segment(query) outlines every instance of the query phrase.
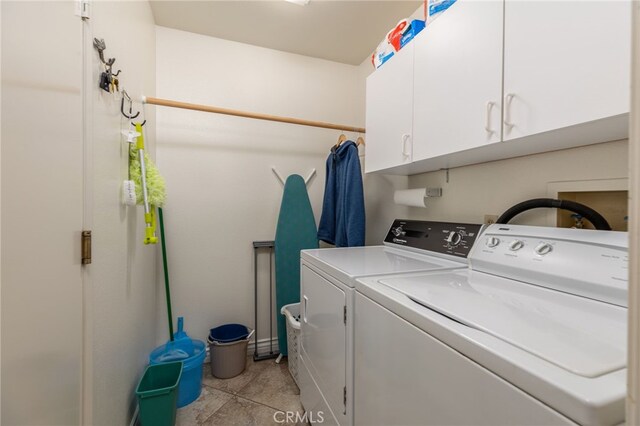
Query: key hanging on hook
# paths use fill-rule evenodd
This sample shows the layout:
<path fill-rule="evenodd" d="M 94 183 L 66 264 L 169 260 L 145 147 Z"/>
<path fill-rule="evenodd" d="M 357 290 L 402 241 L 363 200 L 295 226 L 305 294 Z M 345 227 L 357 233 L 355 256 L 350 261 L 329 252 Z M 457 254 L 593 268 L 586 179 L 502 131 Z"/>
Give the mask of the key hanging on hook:
<path fill-rule="evenodd" d="M 105 64 L 105 71 L 102 72 L 100 76 L 99 85 L 100 88 L 105 91 L 110 92 L 110 88 L 111 80 L 110 71 Z"/>
<path fill-rule="evenodd" d="M 116 60 L 115 58 L 104 59 L 104 50 L 107 48 L 104 39 L 94 38 L 93 43 L 94 48 L 98 51 L 99 57 L 105 68 L 105 71 L 101 73 L 99 81 L 99 86 L 101 89 L 111 93 L 119 91 L 119 81 L 117 77 L 120 74 L 121 70 L 119 70 L 114 74 L 112 68 Z"/>

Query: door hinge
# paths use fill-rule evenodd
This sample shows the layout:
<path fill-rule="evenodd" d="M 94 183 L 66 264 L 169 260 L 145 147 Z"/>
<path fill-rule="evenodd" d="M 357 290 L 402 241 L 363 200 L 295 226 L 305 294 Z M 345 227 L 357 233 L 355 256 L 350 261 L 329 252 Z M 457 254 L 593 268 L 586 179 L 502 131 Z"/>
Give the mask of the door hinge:
<path fill-rule="evenodd" d="M 90 0 L 75 0 L 75 15 L 80 17 L 83 19 L 89 19 L 90 17 Z"/>
<path fill-rule="evenodd" d="M 343 321 L 346 326 L 347 323 L 347 309 L 346 304 L 343 309 Z"/>
<path fill-rule="evenodd" d="M 84 265 L 91 264 L 92 260 L 92 231 L 82 231 L 81 246 L 81 263 Z"/>
<path fill-rule="evenodd" d="M 347 391 L 346 387 L 347 386 L 343 387 L 343 403 L 345 407 L 345 413 L 346 415 L 346 411 L 347 395 Z"/>

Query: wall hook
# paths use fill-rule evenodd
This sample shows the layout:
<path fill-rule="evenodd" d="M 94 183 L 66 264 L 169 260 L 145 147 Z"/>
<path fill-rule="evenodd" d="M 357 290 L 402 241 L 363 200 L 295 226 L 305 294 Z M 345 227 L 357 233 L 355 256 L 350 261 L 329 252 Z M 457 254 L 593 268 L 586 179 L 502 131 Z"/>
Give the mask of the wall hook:
<path fill-rule="evenodd" d="M 272 171 L 284 187 L 285 183 L 285 180 L 276 169 L 273 165 L 271 168 Z M 314 168 L 304 180 L 306 186 L 308 186 L 311 180 L 316 174 L 316 169 Z"/>
<path fill-rule="evenodd" d="M 276 169 L 276 168 L 272 166 L 271 169 L 272 171 L 284 187 L 285 184 L 285 180 L 283 178 Z"/>
<path fill-rule="evenodd" d="M 111 68 L 116 59 L 115 58 L 111 58 L 107 60 L 105 60 L 104 55 L 104 51 L 106 48 L 106 44 L 104 40 L 105 39 L 102 39 L 94 38 L 93 43 L 94 47 L 98 50 L 100 61 L 111 70 Z"/>
<path fill-rule="evenodd" d="M 308 185 L 311 180 L 316 174 L 316 169 L 314 168 L 307 177 L 307 178 L 304 179 L 305 185 L 308 186 Z"/>
<path fill-rule="evenodd" d="M 140 114 L 140 111 L 136 112 L 135 115 L 131 115 L 132 113 L 132 106 L 133 102 L 132 100 L 125 90 L 122 91 L 121 108 L 121 112 L 123 116 L 130 120 L 137 118 Z M 124 103 L 125 99 L 127 99 L 129 103 L 129 116 L 124 110 Z"/>

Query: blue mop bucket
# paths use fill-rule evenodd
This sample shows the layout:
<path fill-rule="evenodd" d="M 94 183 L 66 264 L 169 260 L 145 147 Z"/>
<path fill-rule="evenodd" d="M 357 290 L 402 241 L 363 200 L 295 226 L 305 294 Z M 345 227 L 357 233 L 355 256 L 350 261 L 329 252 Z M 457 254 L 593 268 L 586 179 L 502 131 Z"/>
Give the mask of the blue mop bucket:
<path fill-rule="evenodd" d="M 179 361 L 183 361 L 183 369 L 179 384 L 177 407 L 180 408 L 185 406 L 196 400 L 199 396 L 201 392 L 203 363 L 206 356 L 206 347 L 204 342 L 195 339 L 191 339 L 183 330 L 183 317 L 178 317 L 178 332 L 174 334 L 174 342 L 169 341 L 165 344 L 158 347 L 151 352 L 150 357 L 150 365 Z"/>
<path fill-rule="evenodd" d="M 207 340 L 209 344 L 211 360 L 211 372 L 214 377 L 225 379 L 231 378 L 240 374 L 245 370 L 247 362 L 247 346 L 249 341 L 255 332 L 242 324 L 226 324 L 221 326 L 211 329 Z"/>
<path fill-rule="evenodd" d="M 237 341 L 246 339 L 250 335 L 252 330 L 245 326 L 240 324 L 235 324 L 227 324 L 210 329 L 209 341 L 215 341 L 221 343 L 229 343 Z"/>

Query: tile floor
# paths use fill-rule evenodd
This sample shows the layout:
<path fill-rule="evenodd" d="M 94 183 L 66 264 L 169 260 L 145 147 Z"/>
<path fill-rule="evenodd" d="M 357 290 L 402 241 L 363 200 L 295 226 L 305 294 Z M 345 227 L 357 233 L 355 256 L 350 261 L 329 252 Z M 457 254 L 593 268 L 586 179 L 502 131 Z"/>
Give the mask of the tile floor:
<path fill-rule="evenodd" d="M 246 370 L 240 375 L 233 378 L 224 380 L 213 377 L 210 372 L 210 364 L 205 364 L 203 370 L 203 388 L 200 397 L 194 402 L 178 411 L 176 425 L 181 426 L 210 425 L 222 425 L 226 426 L 239 425 L 286 425 L 286 423 L 278 423 L 276 419 L 282 420 L 284 415 L 274 416 L 279 411 L 285 412 L 289 411 L 298 412 L 302 415 L 303 411 L 299 397 L 299 391 L 289 372 L 286 357 L 279 365 L 273 360 L 267 360 L 255 362 L 249 356 Z"/>

